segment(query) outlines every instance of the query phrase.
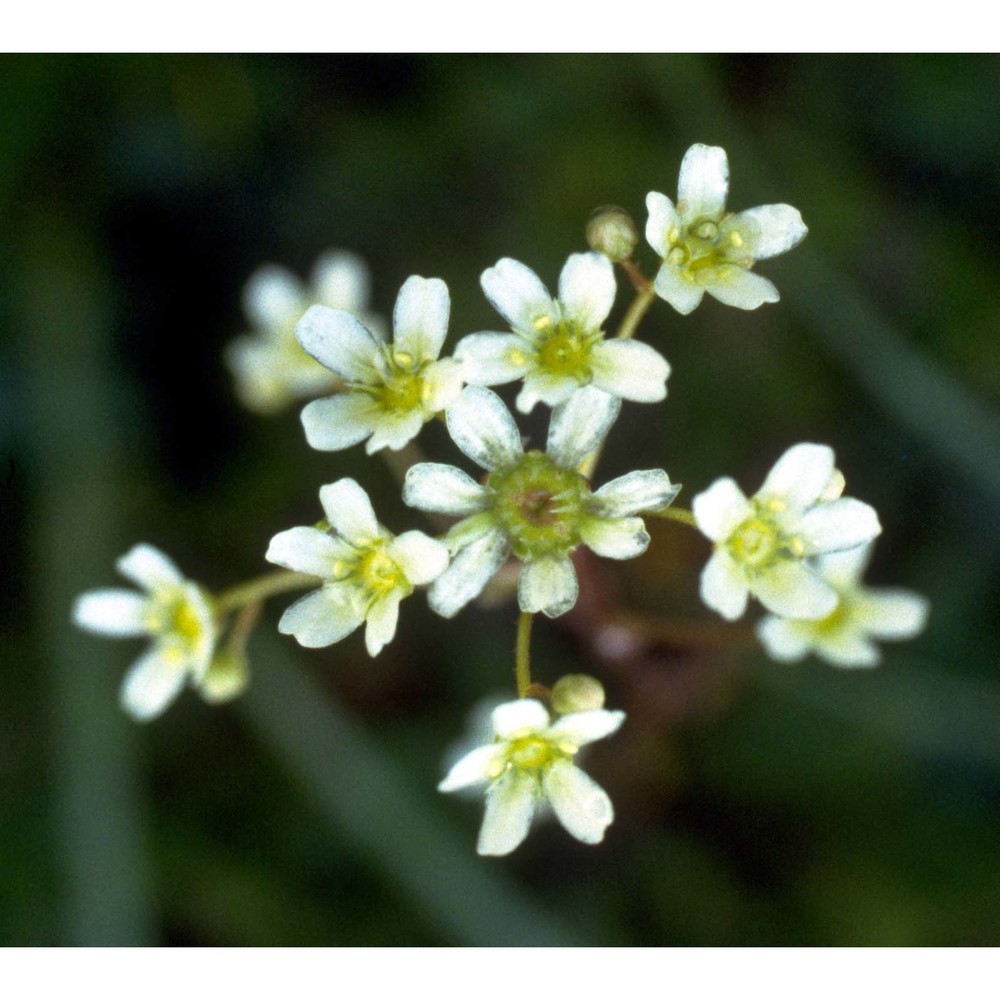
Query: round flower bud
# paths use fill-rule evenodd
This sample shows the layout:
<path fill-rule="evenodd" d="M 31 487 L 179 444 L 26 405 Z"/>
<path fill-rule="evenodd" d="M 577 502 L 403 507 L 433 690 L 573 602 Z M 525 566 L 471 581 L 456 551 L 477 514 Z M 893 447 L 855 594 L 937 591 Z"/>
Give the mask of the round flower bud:
<path fill-rule="evenodd" d="M 555 684 L 552 690 L 551 701 L 552 707 L 557 714 L 562 715 L 578 712 L 602 709 L 606 701 L 603 685 L 594 677 L 582 674 L 563 675 Z"/>
<path fill-rule="evenodd" d="M 634 221 L 627 211 L 617 206 L 604 206 L 593 211 L 586 227 L 586 236 L 588 244 L 592 249 L 602 253 L 614 262 L 619 263 L 630 259 L 639 240 L 639 232 Z"/>

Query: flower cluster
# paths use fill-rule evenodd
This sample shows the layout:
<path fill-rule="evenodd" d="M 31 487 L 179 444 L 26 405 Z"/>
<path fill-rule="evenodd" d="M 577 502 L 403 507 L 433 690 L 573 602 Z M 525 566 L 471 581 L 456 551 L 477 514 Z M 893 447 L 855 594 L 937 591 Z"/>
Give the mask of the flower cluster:
<path fill-rule="evenodd" d="M 277 627 L 305 647 L 329 647 L 364 626 L 365 648 L 373 658 L 396 636 L 400 602 L 424 587 L 432 611 L 449 619 L 475 600 L 508 563 L 518 582 L 517 700 L 500 703 L 491 713 L 489 731 L 455 762 L 438 788 L 444 793 L 482 786 L 487 800 L 478 849 L 484 855 L 506 855 L 524 841 L 534 816 L 550 807 L 570 835 L 587 844 L 600 843 L 614 815 L 609 796 L 574 762 L 581 747 L 617 732 L 625 713 L 605 710 L 603 689 L 595 678 L 568 674 L 550 689 L 530 678 L 529 648 L 532 615 L 556 618 L 574 608 L 580 592 L 573 554 L 582 546 L 613 561 L 639 557 L 651 543 L 643 517 L 661 516 L 694 525 L 714 546 L 699 583 L 703 602 L 730 622 L 743 616 L 752 596 L 768 611 L 756 631 L 770 656 L 794 661 L 811 652 L 835 666 L 872 666 L 880 656 L 873 640 L 915 636 L 926 623 L 927 601 L 907 591 L 866 588 L 859 581 L 881 526 L 873 507 L 847 496 L 831 447 L 804 442 L 786 450 L 750 498 L 727 476 L 694 496 L 691 512 L 670 507 L 680 490 L 662 468 L 633 470 L 593 489 L 593 470 L 624 403 L 652 404 L 665 400 L 671 367 L 658 349 L 633 339 L 639 322 L 658 297 L 686 315 L 708 294 L 723 304 L 749 310 L 780 298 L 773 283 L 752 271 L 756 262 L 789 251 L 808 233 L 798 210 L 782 203 L 727 213 L 728 159 L 724 149 L 698 144 L 689 148 L 681 164 L 676 204 L 658 191 L 647 194 L 646 239 L 660 259 L 651 280 L 632 258 L 640 231 L 626 211 L 611 206 L 596 212 L 587 228 L 591 251 L 568 256 L 554 297 L 528 266 L 505 256 L 481 274 L 482 291 L 510 329 L 467 333 L 446 356 L 451 297 L 444 280 L 413 275 L 403 283 L 394 306 L 391 342 L 380 319 L 368 313 L 368 274 L 358 258 L 339 252 L 320 258 L 308 289 L 282 268 L 264 267 L 248 283 L 244 304 L 255 333 L 232 344 L 226 355 L 244 403 L 260 411 L 275 411 L 295 399 L 308 399 L 300 418 L 310 447 L 336 452 L 364 442 L 367 455 L 385 451 L 408 506 L 447 521 L 437 538 L 411 528 L 397 536 L 382 526 L 366 491 L 351 477 L 320 487 L 324 521 L 279 532 L 271 540 L 265 558 L 285 570 L 211 597 L 148 544 L 134 547 L 117 566 L 144 591 L 98 590 L 80 596 L 72 617 L 84 629 L 117 636 L 150 635 L 154 645 L 129 671 L 122 689 L 122 705 L 138 720 L 159 714 L 188 681 L 211 701 L 233 696 L 245 682 L 244 642 L 264 598 L 299 587 L 310 591 L 284 610 Z M 416 459 L 414 439 L 435 418 L 443 419 L 454 444 L 480 471 Z M 527 415 L 540 404 L 551 408 L 545 450 L 529 446 L 504 400 L 488 387 L 520 382 L 514 407 Z M 615 305 L 619 264 L 638 293 L 613 336 L 604 329 Z"/>

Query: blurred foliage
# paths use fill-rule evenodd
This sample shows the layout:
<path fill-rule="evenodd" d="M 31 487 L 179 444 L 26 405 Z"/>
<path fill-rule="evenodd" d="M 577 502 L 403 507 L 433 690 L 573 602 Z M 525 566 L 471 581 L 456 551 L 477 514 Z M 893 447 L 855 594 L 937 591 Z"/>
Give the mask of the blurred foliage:
<path fill-rule="evenodd" d="M 4 696 L 0 703 L 0 943 L 14 944 L 390 945 L 580 943 L 651 945 L 985 945 L 998 943 L 997 551 L 1000 498 L 1000 362 L 996 324 L 1000 63 L 987 57 L 688 57 L 648 56 L 412 57 L 0 56 L 0 317 L 0 439 L 3 467 Z M 444 276 L 453 294 L 452 337 L 499 324 L 477 285 L 480 272 L 504 255 L 528 262 L 552 287 L 595 205 L 621 203 L 643 225 L 646 192 L 674 194 L 681 155 L 695 140 L 727 147 L 734 209 L 783 200 L 800 208 L 812 232 L 801 250 L 760 267 L 783 291 L 782 303 L 746 314 L 709 301 L 684 320 L 658 303 L 639 335 L 661 347 L 675 369 L 663 407 L 626 406 L 597 478 L 662 464 L 690 497 L 722 473 L 752 490 L 786 445 L 808 439 L 833 444 L 852 493 L 876 506 L 884 525 L 869 580 L 919 589 L 934 602 L 929 631 L 918 641 L 889 647 L 878 672 L 836 672 L 814 660 L 790 668 L 771 663 L 697 604 L 697 575 L 708 550 L 680 526 L 656 524 L 654 549 L 631 565 L 585 568 L 594 596 L 576 617 L 535 629 L 538 679 L 592 668 L 631 720 L 588 764 L 614 798 L 618 815 L 602 848 L 582 847 L 553 825 L 538 829 L 511 859 L 485 862 L 473 854 L 481 805 L 436 795 L 442 755 L 476 700 L 510 686 L 513 609 L 471 609 L 446 625 L 417 600 L 407 603 L 396 642 L 370 662 L 358 634 L 327 651 L 305 652 L 273 633 L 279 600 L 250 648 L 258 678 L 243 703 L 211 710 L 188 695 L 150 727 L 134 727 L 118 714 L 115 687 L 137 648 L 75 633 L 67 620 L 74 593 L 114 581 L 113 560 L 139 539 L 161 546 L 191 575 L 219 588 L 261 571 L 266 543 L 277 530 L 318 519 L 318 486 L 349 473 L 368 486 L 388 527 L 416 525 L 387 470 L 360 453 L 318 454 L 307 449 L 295 412 L 263 420 L 238 409 L 220 352 L 241 329 L 240 287 L 260 262 L 279 261 L 305 274 L 322 249 L 345 246 L 372 263 L 377 307 L 386 314 L 409 273 Z M 591 624 L 617 603 L 665 620 L 655 655 L 604 661 Z M 432 458 L 455 456 L 441 426 L 421 438 Z"/>

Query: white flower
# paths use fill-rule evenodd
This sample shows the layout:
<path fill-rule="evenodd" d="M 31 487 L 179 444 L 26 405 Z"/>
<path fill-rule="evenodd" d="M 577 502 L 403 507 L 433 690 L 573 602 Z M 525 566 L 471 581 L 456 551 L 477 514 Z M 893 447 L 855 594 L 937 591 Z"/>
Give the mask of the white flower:
<path fill-rule="evenodd" d="M 449 561 L 446 546 L 418 531 L 408 531 L 396 537 L 378 524 L 368 496 L 356 481 L 346 478 L 320 488 L 320 500 L 332 531 L 326 532 L 314 527 L 296 527 L 279 533 L 271 541 L 266 557 L 269 561 L 292 570 L 316 576 L 323 581 L 321 588 L 303 597 L 283 612 L 278 631 L 295 636 L 301 645 L 312 648 L 332 645 L 367 621 L 365 639 L 368 653 L 374 658 L 395 635 L 400 601 L 412 593 L 415 586 L 429 583 L 441 573 Z"/>
<path fill-rule="evenodd" d="M 592 252 L 571 255 L 560 274 L 558 300 L 553 300 L 536 273 L 517 261 L 505 257 L 482 274 L 481 283 L 487 298 L 513 329 L 513 333 L 482 332 L 465 336 L 456 347 L 456 357 L 463 363 L 465 381 L 477 385 L 495 385 L 525 379 L 516 406 L 522 412 L 530 412 L 539 400 L 551 406 L 564 402 L 576 389 L 590 384 L 618 397 L 638 402 L 658 402 L 666 397 L 666 380 L 671 369 L 665 359 L 650 346 L 629 339 L 606 339 L 601 328 L 612 307 L 616 290 L 612 264 L 604 255 Z"/>
<path fill-rule="evenodd" d="M 207 597 L 196 583 L 185 579 L 171 560 L 153 546 L 139 543 L 117 561 L 116 567 L 120 573 L 140 586 L 146 593 L 123 589 L 101 589 L 86 592 L 77 598 L 72 613 L 75 624 L 89 631 L 115 637 L 152 636 L 154 645 L 129 669 L 121 688 L 120 699 L 123 709 L 138 721 L 146 721 L 160 714 L 178 694 L 188 679 L 199 689 L 204 686 L 216 639 L 214 616 Z"/>
<path fill-rule="evenodd" d="M 726 305 L 752 310 L 766 302 L 778 302 L 779 292 L 769 280 L 750 271 L 756 260 L 772 257 L 792 249 L 808 232 L 798 210 L 786 204 L 765 205 L 735 214 L 724 211 L 730 178 L 725 149 L 698 144 L 689 148 L 681 164 L 676 208 L 667 196 L 653 191 L 647 195 L 647 241 L 664 261 L 655 279 L 655 292 L 683 315 L 695 310 L 706 291 Z"/>
<path fill-rule="evenodd" d="M 563 715 L 553 722 L 546 708 L 534 699 L 523 699 L 498 706 L 492 713 L 494 741 L 478 747 L 457 761 L 438 787 L 444 793 L 486 783 L 486 808 L 477 848 L 480 855 L 506 855 L 524 841 L 537 806 L 547 799 L 564 828 L 578 840 L 592 845 L 600 842 L 613 818 L 613 807 L 605 791 L 572 762 L 580 747 L 616 732 L 624 720 L 624 712 L 599 709 Z"/>
<path fill-rule="evenodd" d="M 836 589 L 818 574 L 809 561 L 811 557 L 857 547 L 872 540 L 881 530 L 876 513 L 870 506 L 852 498 L 839 498 L 844 479 L 834 467 L 834 454 L 828 446 L 804 443 L 788 448 L 772 469 L 758 493 L 749 500 L 730 477 L 720 479 L 693 500 L 693 512 L 699 529 L 715 544 L 715 551 L 701 575 L 701 596 L 706 604 L 731 621 L 743 615 L 749 594 L 753 594 L 773 614 L 794 618 L 822 619 L 833 612 L 838 600 Z"/>
<path fill-rule="evenodd" d="M 522 562 L 518 588 L 520 608 L 556 617 L 571 609 L 577 601 L 578 582 L 570 554 L 581 542 L 603 557 L 626 560 L 644 553 L 650 541 L 641 518 L 632 515 L 666 508 L 679 491 L 662 469 L 629 472 L 593 492 L 577 470 L 582 461 L 600 445 L 620 410 L 620 400 L 592 387 L 582 388 L 552 412 L 546 452 L 524 451 L 516 424 L 500 398 L 489 389 L 470 385 L 446 412 L 448 430 L 460 450 L 489 473 L 482 486 L 456 467 L 426 462 L 410 467 L 404 483 L 403 501 L 420 509 L 464 518 L 449 531 L 446 540 L 454 559 L 428 592 L 431 608 L 449 618 L 477 596 L 512 553 Z"/>
<path fill-rule="evenodd" d="M 817 559 L 815 566 L 817 574 L 837 591 L 838 603 L 830 614 L 818 620 L 793 619 L 767 616 L 757 625 L 757 633 L 770 656 L 780 661 L 798 661 L 811 652 L 832 665 L 842 667 L 872 667 L 880 661 L 880 652 L 871 639 L 901 640 L 916 636 L 924 629 L 930 603 L 923 597 L 908 590 L 864 587 L 859 582 L 870 558 L 872 545 L 864 545 L 850 551 L 828 554 Z"/>
<path fill-rule="evenodd" d="M 295 336 L 296 324 L 311 305 L 318 304 L 356 314 L 369 328 L 382 334 L 384 320 L 368 312 L 370 284 L 368 268 L 358 256 L 342 251 L 333 251 L 325 254 L 316 262 L 308 288 L 287 269 L 276 265 L 264 265 L 253 274 L 244 289 L 243 306 L 254 332 L 233 341 L 226 350 L 225 358 L 235 377 L 237 394 L 247 408 L 264 413 L 277 412 L 298 398 L 307 398 L 328 392 L 340 386 L 340 379 L 303 351 Z"/>
<path fill-rule="evenodd" d="M 448 288 L 442 280 L 412 276 L 402 285 L 393 315 L 394 341 L 390 346 L 349 313 L 314 305 L 298 324 L 297 335 L 303 349 L 344 380 L 347 388 L 341 394 L 309 403 L 302 411 L 301 418 L 309 444 L 316 449 L 330 451 L 343 449 L 367 439 L 366 451 L 370 454 L 383 448 L 400 449 L 418 434 L 424 423 L 451 403 L 462 388 L 461 366 L 454 359 L 438 359 L 447 331 L 450 307 Z"/>

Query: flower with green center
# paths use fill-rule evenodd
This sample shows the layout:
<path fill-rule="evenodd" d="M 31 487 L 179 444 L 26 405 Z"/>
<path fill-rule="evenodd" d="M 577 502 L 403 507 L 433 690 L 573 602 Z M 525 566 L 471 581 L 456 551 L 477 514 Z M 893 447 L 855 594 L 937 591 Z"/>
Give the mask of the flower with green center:
<path fill-rule="evenodd" d="M 520 412 L 530 412 L 539 400 L 552 407 L 563 402 L 580 387 L 591 385 L 615 396 L 637 402 L 657 402 L 665 398 L 669 364 L 650 346 L 631 340 L 606 339 L 601 328 L 612 307 L 616 289 L 612 264 L 602 253 L 571 254 L 559 279 L 559 299 L 553 300 L 537 275 L 525 265 L 506 257 L 484 272 L 480 282 L 489 301 L 512 327 L 513 333 L 483 332 L 465 336 L 456 347 L 456 358 L 463 363 L 465 381 L 475 385 L 494 385 L 525 379 L 516 404 Z"/>
<path fill-rule="evenodd" d="M 679 490 L 662 469 L 629 472 L 592 493 L 586 479 L 576 469 L 600 445 L 620 410 L 620 400 L 592 387 L 579 390 L 552 412 L 546 452 L 524 451 L 516 424 L 502 401 L 489 389 L 470 385 L 446 412 L 447 427 L 458 448 L 489 473 L 482 485 L 454 466 L 432 463 L 417 463 L 406 474 L 403 496 L 407 504 L 424 510 L 463 518 L 445 536 L 453 561 L 431 587 L 428 603 L 443 617 L 451 617 L 479 594 L 512 553 L 522 564 L 518 585 L 520 609 L 555 617 L 571 609 L 576 602 L 579 582 L 569 554 L 582 543 L 601 556 L 617 559 L 633 558 L 645 552 L 650 540 L 638 512 L 659 510 L 669 505 Z"/>
<path fill-rule="evenodd" d="M 791 662 L 800 660 L 811 652 L 830 664 L 840 667 L 874 667 L 880 660 L 880 651 L 871 639 L 900 640 L 913 637 L 923 631 L 930 606 L 925 598 L 908 590 L 864 587 L 860 581 L 871 555 L 871 544 L 848 551 L 828 554 L 816 559 L 815 570 L 837 593 L 838 602 L 831 614 L 816 620 L 795 619 L 767 616 L 757 625 L 757 634 L 769 655 L 776 660 Z"/>
<path fill-rule="evenodd" d="M 450 303 L 447 287 L 442 280 L 412 276 L 402 285 L 393 315 L 394 341 L 390 346 L 348 312 L 313 306 L 298 323 L 297 336 L 304 350 L 344 380 L 346 390 L 335 396 L 310 402 L 303 410 L 301 417 L 308 443 L 318 450 L 341 450 L 367 439 L 366 451 L 370 454 L 383 448 L 400 449 L 420 432 L 422 425 L 452 402 L 462 388 L 461 366 L 455 359 L 438 359 L 447 331 Z"/>
<path fill-rule="evenodd" d="M 115 637 L 152 636 L 152 647 L 134 664 L 125 677 L 120 694 L 122 708 L 137 721 L 148 721 L 163 712 L 188 680 L 200 691 L 205 685 L 217 636 L 213 612 L 207 595 L 197 584 L 184 578 L 171 560 L 153 546 L 139 543 L 118 560 L 115 566 L 120 573 L 140 586 L 145 593 L 112 588 L 89 591 L 77 598 L 72 612 L 75 625 L 92 632 Z"/>
<path fill-rule="evenodd" d="M 383 336 L 384 320 L 368 312 L 370 285 L 369 272 L 364 262 L 352 253 L 334 251 L 323 255 L 315 266 L 309 286 L 305 287 L 291 272 L 280 266 L 267 265 L 255 271 L 244 289 L 243 306 L 254 332 L 236 339 L 226 348 L 225 359 L 235 378 L 237 394 L 245 406 L 260 413 L 277 413 L 296 399 L 313 397 L 332 391 L 342 384 L 340 377 L 319 363 L 302 349 L 295 335 L 296 324 L 311 305 L 317 304 L 354 314 L 379 337 Z"/>
<path fill-rule="evenodd" d="M 725 207 L 729 183 L 728 161 L 724 148 L 696 144 L 689 148 L 681 164 L 676 208 L 667 196 L 653 191 L 647 195 L 647 240 L 663 261 L 655 279 L 655 292 L 683 315 L 697 308 L 705 292 L 727 305 L 752 310 L 767 302 L 778 302 L 779 292 L 769 280 L 751 271 L 755 261 L 784 253 L 799 243 L 808 232 L 798 210 L 786 204 L 765 205 L 738 213 L 727 213 Z"/>
<path fill-rule="evenodd" d="M 395 635 L 400 601 L 411 594 L 416 586 L 432 582 L 449 563 L 446 546 L 416 530 L 394 536 L 377 522 L 370 500 L 358 483 L 348 478 L 320 488 L 320 501 L 332 530 L 328 532 L 315 527 L 297 527 L 281 532 L 272 539 L 266 557 L 271 562 L 291 570 L 316 576 L 323 581 L 319 590 L 311 592 L 286 609 L 279 623 L 279 632 L 292 635 L 305 647 L 316 648 L 334 644 L 366 622 L 365 646 L 373 658 Z"/>
<path fill-rule="evenodd" d="M 721 478 L 693 500 L 693 511 L 699 530 L 715 543 L 714 552 L 701 575 L 701 596 L 706 604 L 731 621 L 742 616 L 751 593 L 772 613 L 790 618 L 821 619 L 834 612 L 838 599 L 837 590 L 814 569 L 812 557 L 855 548 L 872 540 L 881 530 L 876 512 L 870 506 L 852 498 L 842 498 L 843 478 L 834 467 L 834 454 L 828 446 L 804 443 L 792 447 L 780 457 L 756 495 L 748 499 L 731 478 Z"/>
<path fill-rule="evenodd" d="M 599 709 L 566 714 L 553 721 L 547 709 L 537 700 L 524 699 L 499 705 L 492 713 L 493 741 L 475 748 L 458 760 L 438 787 L 444 793 L 481 785 L 486 785 L 486 807 L 477 847 L 479 855 L 508 855 L 525 839 L 537 807 L 547 801 L 566 830 L 575 838 L 587 844 L 599 844 L 613 818 L 613 807 L 606 793 L 574 763 L 574 757 L 583 746 L 616 732 L 624 720 L 624 712 Z"/>

